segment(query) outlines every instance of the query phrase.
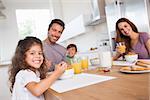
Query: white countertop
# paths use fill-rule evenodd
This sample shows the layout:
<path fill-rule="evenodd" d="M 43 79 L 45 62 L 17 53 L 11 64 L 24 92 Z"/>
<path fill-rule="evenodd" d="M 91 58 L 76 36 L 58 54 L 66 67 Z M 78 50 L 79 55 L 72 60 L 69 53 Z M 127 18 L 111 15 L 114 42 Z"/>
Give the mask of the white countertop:
<path fill-rule="evenodd" d="M 0 66 L 3 65 L 7 65 L 11 64 L 11 61 L 0 61 Z"/>

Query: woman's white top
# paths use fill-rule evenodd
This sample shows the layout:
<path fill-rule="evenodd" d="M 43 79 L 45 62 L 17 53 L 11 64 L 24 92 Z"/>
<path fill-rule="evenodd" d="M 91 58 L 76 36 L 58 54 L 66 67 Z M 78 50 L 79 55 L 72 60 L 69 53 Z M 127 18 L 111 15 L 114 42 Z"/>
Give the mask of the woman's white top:
<path fill-rule="evenodd" d="M 40 80 L 39 76 L 34 73 L 33 71 L 29 70 L 20 70 L 17 74 L 15 78 L 15 81 L 12 94 L 12 100 L 44 100 L 44 96 L 42 95 L 37 97 L 37 96 L 32 95 L 30 91 L 25 87 L 29 82 L 39 82 Z"/>

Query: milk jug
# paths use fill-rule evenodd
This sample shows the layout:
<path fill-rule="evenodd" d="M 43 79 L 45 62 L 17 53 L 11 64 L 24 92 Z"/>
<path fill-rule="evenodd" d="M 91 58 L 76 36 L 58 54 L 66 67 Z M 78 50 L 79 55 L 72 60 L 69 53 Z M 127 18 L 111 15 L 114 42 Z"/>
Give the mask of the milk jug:
<path fill-rule="evenodd" d="M 112 65 L 112 57 L 111 50 L 109 46 L 103 46 L 99 48 L 99 56 L 100 62 L 100 66 L 103 67 L 110 69 Z"/>

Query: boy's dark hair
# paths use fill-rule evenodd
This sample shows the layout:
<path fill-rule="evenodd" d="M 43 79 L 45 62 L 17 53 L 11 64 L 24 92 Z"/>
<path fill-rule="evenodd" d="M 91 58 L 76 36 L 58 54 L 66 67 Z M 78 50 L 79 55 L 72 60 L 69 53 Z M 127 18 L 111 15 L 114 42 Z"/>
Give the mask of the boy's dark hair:
<path fill-rule="evenodd" d="M 67 50 L 70 48 L 74 47 L 77 53 L 77 46 L 74 44 L 70 44 L 67 46 Z"/>
<path fill-rule="evenodd" d="M 49 32 L 49 30 L 52 26 L 55 22 L 56 23 L 63 27 L 63 31 L 65 29 L 65 25 L 63 21 L 60 19 L 53 19 L 49 25 L 48 30 Z"/>

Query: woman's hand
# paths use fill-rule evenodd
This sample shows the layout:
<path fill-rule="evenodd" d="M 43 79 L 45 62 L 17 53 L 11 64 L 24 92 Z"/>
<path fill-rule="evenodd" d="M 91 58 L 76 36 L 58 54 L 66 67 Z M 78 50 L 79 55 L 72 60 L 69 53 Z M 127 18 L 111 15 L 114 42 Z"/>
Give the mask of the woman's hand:
<path fill-rule="evenodd" d="M 118 43 L 117 44 L 116 49 L 117 53 L 122 54 L 126 52 L 126 46 L 124 44 Z"/>
<path fill-rule="evenodd" d="M 126 47 L 124 43 L 122 42 L 118 43 L 117 42 L 116 50 L 116 54 L 113 58 L 113 60 L 116 60 L 122 56 L 126 51 Z"/>

